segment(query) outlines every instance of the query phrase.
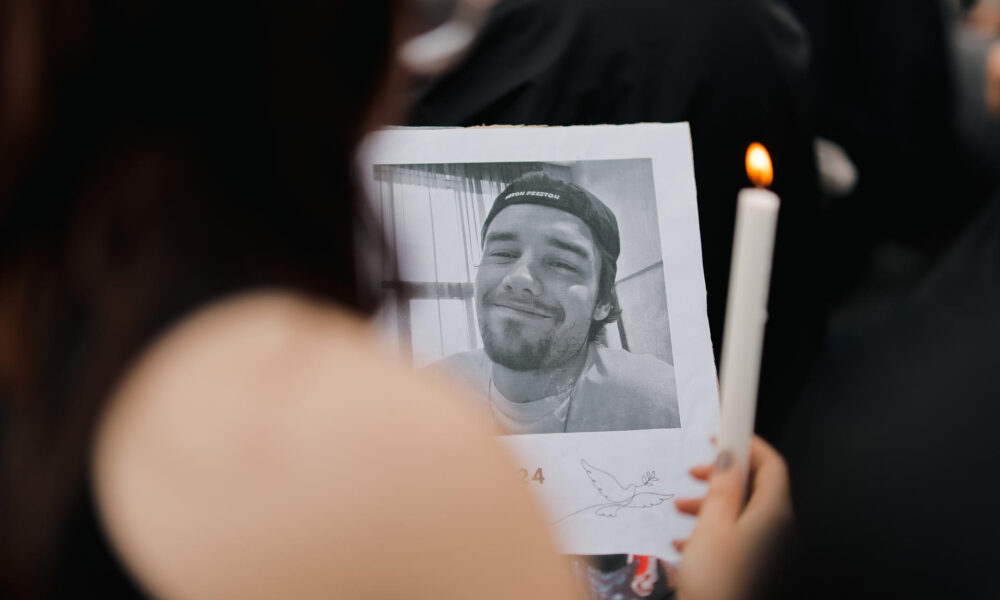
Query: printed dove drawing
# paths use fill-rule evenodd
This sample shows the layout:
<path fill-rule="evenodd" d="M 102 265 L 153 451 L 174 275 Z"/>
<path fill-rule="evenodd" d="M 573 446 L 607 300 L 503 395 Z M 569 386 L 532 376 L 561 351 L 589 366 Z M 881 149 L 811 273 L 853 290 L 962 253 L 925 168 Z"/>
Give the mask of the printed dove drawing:
<path fill-rule="evenodd" d="M 659 481 L 654 471 L 649 471 L 643 475 L 641 484 L 630 483 L 625 487 L 612 475 L 587 463 L 585 459 L 581 463 L 591 482 L 600 494 L 610 502 L 596 506 L 595 513 L 600 516 L 609 517 L 616 517 L 619 510 L 626 508 L 645 508 L 659 505 L 669 499 L 673 498 L 674 494 L 663 494 L 652 492 L 640 492 L 639 489 L 650 486 L 655 482 Z"/>

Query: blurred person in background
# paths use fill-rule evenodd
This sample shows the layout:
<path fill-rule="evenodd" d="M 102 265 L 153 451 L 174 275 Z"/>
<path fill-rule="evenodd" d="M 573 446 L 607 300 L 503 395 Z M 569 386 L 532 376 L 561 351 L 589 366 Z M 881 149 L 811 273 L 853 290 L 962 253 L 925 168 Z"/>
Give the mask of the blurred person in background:
<path fill-rule="evenodd" d="M 412 372 L 382 351 L 367 320 L 379 302 L 361 258 L 382 249 L 353 176 L 354 151 L 363 132 L 398 115 L 395 48 L 410 35 L 411 2 L 259 2 L 234 7 L 201 2 L 79 2 L 4 0 L 0 5 L 0 593 L 5 597 L 231 597 L 572 598 L 571 581 L 526 490 L 512 483 L 514 468 L 488 433 L 475 427 L 460 391 Z M 738 469 L 721 459 L 706 500 L 685 508 L 704 515 L 692 540 L 685 598 L 736 598 L 749 589 L 764 546 L 789 516 L 782 459 L 760 447 L 755 450 L 752 504 L 742 511 Z"/>
<path fill-rule="evenodd" d="M 853 291 L 845 290 L 826 347 L 788 429 L 787 448 L 799 539 L 791 587 L 813 598 L 894 597 L 996 598 L 995 566 L 1000 557 L 992 461 L 999 451 L 994 431 L 1000 390 L 996 358 L 1000 327 L 1000 198 L 997 194 L 999 155 L 988 151 L 996 123 L 988 113 L 988 49 L 994 35 L 991 2 L 985 0 L 964 17 L 957 7 L 938 2 L 832 2 L 796 0 L 794 4 L 815 37 L 814 93 L 820 131 L 841 143 L 858 167 L 860 178 L 856 194 L 834 201 L 835 225 L 860 243 L 840 273 L 858 278 Z"/>
<path fill-rule="evenodd" d="M 834 333 L 806 391 L 806 399 L 789 429 L 789 464 L 800 543 L 793 575 L 814 598 L 881 598 L 934 597 L 973 599 L 997 598 L 996 566 L 1000 556 L 1000 522 L 996 515 L 996 461 L 1000 448 L 995 430 L 1000 417 L 1000 372 L 997 358 L 1000 347 L 1000 195 L 996 195 L 914 291 Z"/>
<path fill-rule="evenodd" d="M 952 33 L 956 74 L 956 103 L 955 110 L 959 137 L 975 167 L 986 173 L 989 181 L 994 186 L 1000 184 L 1000 3 L 995 0 L 979 0 L 968 6 L 952 7 Z"/>
<path fill-rule="evenodd" d="M 975 167 L 957 132 L 962 116 L 956 112 L 956 76 L 946 1 L 939 0 L 787 0 L 808 31 L 811 41 L 810 88 L 812 112 L 818 135 L 837 144 L 856 167 L 856 186 L 829 200 L 827 228 L 837 254 L 827 273 L 833 295 L 830 329 L 836 329 L 878 307 L 881 302 L 913 288 L 985 202 L 990 189 L 990 173 Z"/>

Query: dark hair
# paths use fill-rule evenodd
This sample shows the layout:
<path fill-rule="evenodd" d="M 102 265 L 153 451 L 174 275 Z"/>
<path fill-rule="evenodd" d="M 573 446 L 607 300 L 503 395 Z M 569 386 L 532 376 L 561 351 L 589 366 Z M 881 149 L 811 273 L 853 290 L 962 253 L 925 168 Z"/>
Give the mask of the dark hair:
<path fill-rule="evenodd" d="M 608 314 L 603 320 L 592 320 L 588 334 L 589 341 L 597 341 L 605 326 L 618 320 L 622 312 L 617 295 L 615 283 L 617 264 L 608 256 L 601 252 L 601 261 L 597 300 L 597 304 L 607 304 L 611 307 Z"/>
<path fill-rule="evenodd" d="M 379 297 L 359 266 L 366 253 L 382 250 L 381 239 L 366 212 L 352 168 L 354 148 L 371 122 L 376 99 L 391 97 L 390 57 L 400 34 L 390 17 L 397 1 L 262 1 L 234 5 L 183 0 L 0 2 L 0 65 L 28 68 L 0 72 L 0 355 L 0 589 L 20 590 L 44 580 L 71 500 L 83 490 L 91 432 L 111 388 L 143 346 L 180 316 L 218 297 L 253 288 L 284 288 L 320 297 L 360 313 L 372 313 Z"/>

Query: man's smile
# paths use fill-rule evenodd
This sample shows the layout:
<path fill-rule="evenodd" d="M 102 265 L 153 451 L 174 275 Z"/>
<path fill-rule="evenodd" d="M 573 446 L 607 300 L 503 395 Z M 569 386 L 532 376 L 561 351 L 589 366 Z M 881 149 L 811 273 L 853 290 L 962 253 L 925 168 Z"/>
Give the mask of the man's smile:
<path fill-rule="evenodd" d="M 529 317 L 543 319 L 552 318 L 555 314 L 531 303 L 524 303 L 511 300 L 506 300 L 502 301 L 497 301 L 489 302 L 490 308 L 496 308 L 505 309 L 516 314 Z"/>

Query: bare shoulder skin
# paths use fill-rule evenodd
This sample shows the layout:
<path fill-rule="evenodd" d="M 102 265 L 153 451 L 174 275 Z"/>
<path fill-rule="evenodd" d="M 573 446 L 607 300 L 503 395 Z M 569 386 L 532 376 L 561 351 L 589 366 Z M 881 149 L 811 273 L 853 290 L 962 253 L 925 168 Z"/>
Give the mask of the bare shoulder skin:
<path fill-rule="evenodd" d="M 308 598 L 573 598 L 567 567 L 548 538 L 546 524 L 515 477 L 515 468 L 488 433 L 479 429 L 461 394 L 394 361 L 378 347 L 366 324 L 329 306 L 286 293 L 254 293 L 208 306 L 169 331 L 140 358 L 122 381 L 100 423 L 93 448 L 94 484 L 102 519 L 116 549 L 144 586 L 157 597 Z"/>

